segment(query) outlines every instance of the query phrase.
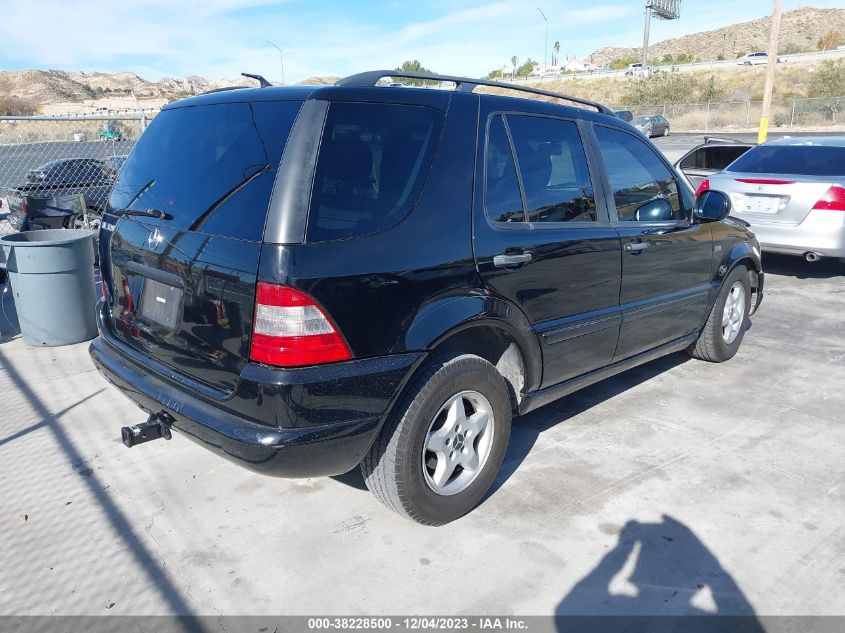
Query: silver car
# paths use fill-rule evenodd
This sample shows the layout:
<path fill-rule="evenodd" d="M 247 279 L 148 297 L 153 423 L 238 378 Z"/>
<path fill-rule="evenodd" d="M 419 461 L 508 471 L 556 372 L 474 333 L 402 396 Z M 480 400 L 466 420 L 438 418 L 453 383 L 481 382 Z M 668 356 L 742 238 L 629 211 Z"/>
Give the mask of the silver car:
<path fill-rule="evenodd" d="M 642 115 L 635 118 L 629 122 L 647 137 L 662 136 L 668 136 L 670 133 L 670 128 L 668 120 L 661 116 L 657 115 Z"/>
<path fill-rule="evenodd" d="M 816 261 L 822 257 L 845 258 L 845 137 L 780 138 L 750 149 L 721 172 L 702 182 L 697 193 L 710 189 L 722 191 L 731 196 L 733 215 L 750 223 L 764 251 L 804 256 L 809 261 Z"/>

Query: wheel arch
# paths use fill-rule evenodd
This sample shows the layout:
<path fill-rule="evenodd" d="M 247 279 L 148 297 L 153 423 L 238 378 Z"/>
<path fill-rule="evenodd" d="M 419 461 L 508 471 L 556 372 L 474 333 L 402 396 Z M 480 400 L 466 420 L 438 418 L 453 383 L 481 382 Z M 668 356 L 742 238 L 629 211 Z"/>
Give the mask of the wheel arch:
<path fill-rule="evenodd" d="M 505 379 L 509 386 L 515 411 L 524 392 L 537 390 L 542 377 L 542 354 L 537 337 L 524 314 L 503 298 L 479 291 L 475 291 L 467 295 L 445 297 L 431 303 L 418 313 L 408 330 L 405 343 L 408 350 L 425 350 L 431 353 L 469 353 L 477 355 L 494 365 Z"/>

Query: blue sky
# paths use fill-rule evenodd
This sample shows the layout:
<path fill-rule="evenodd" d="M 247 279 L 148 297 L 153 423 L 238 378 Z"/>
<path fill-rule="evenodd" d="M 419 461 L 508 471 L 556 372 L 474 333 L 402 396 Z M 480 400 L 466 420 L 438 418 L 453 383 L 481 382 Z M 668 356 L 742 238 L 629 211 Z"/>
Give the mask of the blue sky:
<path fill-rule="evenodd" d="M 275 81 L 281 80 L 279 53 L 264 41 L 275 41 L 284 51 L 285 79 L 290 82 L 316 75 L 342 75 L 373 68 L 394 67 L 407 59 L 419 59 L 425 66 L 444 73 L 479 76 L 506 63 L 515 54 L 521 61 L 529 57 L 543 61 L 544 23 L 536 7 L 540 7 L 548 18 L 549 46 L 556 40 L 561 41 L 561 56 L 581 57 L 605 45 L 636 46 L 642 44 L 643 0 L 596 0 L 589 2 L 538 0 L 515 0 L 484 2 L 465 0 L 393 1 L 281 0 L 0 0 L 0 69 L 17 70 L 29 68 L 117 72 L 130 71 L 152 80 L 190 75 L 233 78 L 243 71 L 260 73 Z M 771 12 L 772 0 L 683 0 L 681 20 L 652 23 L 652 42 L 761 17 Z M 844 0 L 815 0 L 812 5 L 822 7 L 842 6 Z M 784 0 L 785 11 L 808 3 Z"/>

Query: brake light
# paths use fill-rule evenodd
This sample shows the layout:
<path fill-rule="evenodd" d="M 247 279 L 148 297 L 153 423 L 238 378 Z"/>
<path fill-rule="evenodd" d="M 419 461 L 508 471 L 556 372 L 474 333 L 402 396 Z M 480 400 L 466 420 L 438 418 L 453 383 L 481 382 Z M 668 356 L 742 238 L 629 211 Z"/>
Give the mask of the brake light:
<path fill-rule="evenodd" d="M 835 185 L 830 187 L 824 195 L 813 207 L 813 209 L 824 210 L 845 211 L 845 188 Z"/>
<path fill-rule="evenodd" d="M 282 367 L 303 366 L 341 361 L 353 358 L 350 351 L 333 322 L 315 301 L 301 291 L 285 286 L 260 282 L 257 284 L 255 316 L 250 353 L 250 360 Z"/>
<path fill-rule="evenodd" d="M 747 179 L 739 178 L 735 181 L 748 184 L 769 185 L 783 185 L 794 184 L 795 181 L 790 181 L 775 179 Z"/>
<path fill-rule="evenodd" d="M 20 206 L 21 210 L 24 215 L 28 215 L 29 213 L 29 206 L 26 200 L 22 200 Z"/>
<path fill-rule="evenodd" d="M 695 193 L 696 197 L 700 196 L 703 192 L 710 190 L 710 184 L 709 179 L 704 179 L 700 184 L 697 189 Z"/>

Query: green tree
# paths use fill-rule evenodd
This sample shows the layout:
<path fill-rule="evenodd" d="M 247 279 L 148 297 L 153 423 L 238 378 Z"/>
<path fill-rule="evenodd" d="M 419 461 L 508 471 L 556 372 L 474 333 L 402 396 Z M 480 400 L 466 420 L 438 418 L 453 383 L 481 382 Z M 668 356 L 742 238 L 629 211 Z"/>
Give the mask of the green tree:
<path fill-rule="evenodd" d="M 835 121 L 838 113 L 845 109 L 845 87 L 845 63 L 841 60 L 834 61 L 827 60 L 822 62 L 813 74 L 808 87 L 808 96 L 818 98 L 822 110 Z"/>
<path fill-rule="evenodd" d="M 642 60 L 640 58 L 633 56 L 615 60 L 610 62 L 609 67 L 614 70 L 622 70 L 626 69 L 631 64 L 640 62 Z"/>
<path fill-rule="evenodd" d="M 516 71 L 516 75 L 522 77 L 530 75 L 533 72 L 534 68 L 538 63 L 530 58 L 528 58 L 522 65 L 518 67 Z"/>
<path fill-rule="evenodd" d="M 701 101 L 710 103 L 711 102 L 717 102 L 723 99 L 724 95 L 724 91 L 717 83 L 714 75 L 711 74 L 701 92 Z"/>
<path fill-rule="evenodd" d="M 418 73 L 422 74 L 435 75 L 437 72 L 423 67 L 419 60 L 409 60 L 404 62 L 401 66 L 396 68 L 395 71 Z M 411 78 L 401 78 L 404 84 L 417 86 L 434 84 L 438 82 Z"/>
<path fill-rule="evenodd" d="M 555 41 L 553 48 L 554 54 L 552 64 L 558 66 L 559 62 L 560 42 L 559 41 Z"/>
<path fill-rule="evenodd" d="M 829 31 L 820 38 L 817 43 L 817 48 L 820 50 L 831 50 L 836 48 L 842 43 L 842 38 L 839 32 L 835 31 Z"/>
<path fill-rule="evenodd" d="M 689 102 L 690 96 L 695 93 L 696 83 L 693 77 L 685 73 L 660 73 L 641 78 L 629 80 L 622 98 L 623 103 L 627 105 L 654 105 Z"/>

